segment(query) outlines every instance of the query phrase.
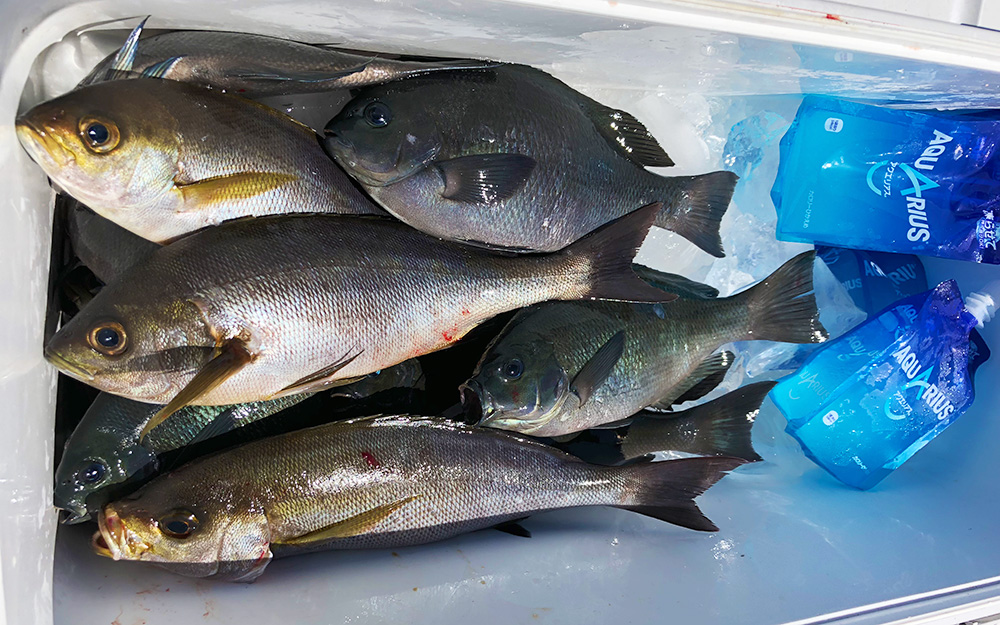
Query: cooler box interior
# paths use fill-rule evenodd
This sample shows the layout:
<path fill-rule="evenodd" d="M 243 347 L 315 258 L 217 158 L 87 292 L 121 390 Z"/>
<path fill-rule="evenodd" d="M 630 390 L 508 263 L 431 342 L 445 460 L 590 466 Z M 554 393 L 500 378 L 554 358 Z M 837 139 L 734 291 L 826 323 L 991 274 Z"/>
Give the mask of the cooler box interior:
<path fill-rule="evenodd" d="M 69 89 L 136 24 L 135 16 L 151 15 L 150 28 L 200 28 L 253 32 L 352 48 L 440 56 L 471 56 L 536 65 L 607 105 L 624 108 L 643 120 L 678 164 L 669 174 L 696 174 L 727 167 L 742 177 L 722 231 L 728 257 L 716 262 L 665 230 L 649 236 L 640 260 L 714 284 L 726 293 L 763 277 L 804 246 L 774 242 L 774 209 L 768 194 L 777 168 L 778 141 L 805 92 L 921 107 L 1000 107 L 1000 32 L 856 9 L 841 14 L 819 2 L 799 9 L 752 3 L 605 1 L 273 0 L 5 1 L 0 29 L 0 180 L 5 191 L 0 270 L 0 405 L 4 405 L 0 455 L 0 553 L 4 616 L 9 623 L 111 623 L 115 625 L 198 623 L 463 623 L 479 620 L 519 623 L 883 623 L 931 613 L 928 622 L 955 623 L 1000 612 L 1000 500 L 997 496 L 1000 382 L 1000 355 L 980 369 L 975 406 L 952 427 L 871 492 L 844 487 L 804 457 L 769 400 L 758 417 L 753 440 L 765 462 L 740 468 L 699 500 L 721 531 L 706 535 L 613 509 L 570 510 L 537 515 L 523 523 L 534 534 L 529 540 L 487 530 L 431 545 L 387 551 L 329 552 L 276 561 L 254 585 L 229 584 L 178 577 L 154 567 L 99 558 L 89 548 L 90 526 L 59 527 L 51 501 L 56 373 L 41 359 L 53 193 L 15 138 L 13 122 L 17 110 Z M 927 259 L 930 283 L 954 277 L 966 293 L 996 277 L 997 267 Z M 1000 321 L 983 331 L 988 344 L 1000 350 Z M 80 35 L 85 26 L 109 31 Z"/>

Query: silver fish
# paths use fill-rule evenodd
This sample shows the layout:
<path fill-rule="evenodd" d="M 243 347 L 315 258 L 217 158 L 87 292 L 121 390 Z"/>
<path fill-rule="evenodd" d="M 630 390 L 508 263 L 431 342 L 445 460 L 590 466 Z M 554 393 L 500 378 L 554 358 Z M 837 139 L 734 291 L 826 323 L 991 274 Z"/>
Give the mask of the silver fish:
<path fill-rule="evenodd" d="M 183 575 L 247 582 L 257 578 L 272 558 L 317 550 L 397 547 L 436 541 L 547 510 L 585 506 L 614 506 L 694 529 L 712 531 L 718 528 L 699 511 L 693 500 L 743 461 L 729 458 L 700 458 L 617 467 L 592 466 L 550 447 L 501 432 L 456 424 L 439 418 L 391 416 L 336 423 L 270 438 L 192 463 L 150 483 L 129 498 L 106 505 L 100 516 L 92 544 L 98 553 L 113 558 L 151 562 Z"/>

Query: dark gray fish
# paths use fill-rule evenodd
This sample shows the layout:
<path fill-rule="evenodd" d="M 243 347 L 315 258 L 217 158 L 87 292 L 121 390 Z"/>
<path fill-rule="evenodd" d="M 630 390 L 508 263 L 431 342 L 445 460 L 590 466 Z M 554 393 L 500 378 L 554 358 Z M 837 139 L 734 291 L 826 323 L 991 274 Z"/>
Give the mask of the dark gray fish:
<path fill-rule="evenodd" d="M 158 465 L 158 457 L 165 453 L 252 423 L 288 408 L 309 397 L 305 394 L 268 401 L 226 406 L 189 406 L 181 410 L 168 422 L 156 428 L 140 443 L 140 433 L 149 420 L 163 406 L 135 401 L 103 392 L 90 407 L 68 440 L 61 461 L 55 472 L 54 505 L 69 512 L 66 523 L 77 523 L 91 519 L 121 486 L 135 482 L 153 473 Z"/>
<path fill-rule="evenodd" d="M 362 87 L 431 72 L 486 67 L 491 63 L 472 60 L 400 60 L 385 54 L 342 50 L 260 35 L 234 32 L 183 30 L 139 38 L 142 28 L 141 23 L 119 51 L 103 60 L 80 82 L 81 86 L 109 80 L 138 76 L 157 77 L 215 88 L 253 98 L 276 95 L 318 92 Z"/>
<path fill-rule="evenodd" d="M 730 298 L 679 300 L 663 306 L 609 302 L 551 302 L 520 311 L 482 356 L 473 376 L 462 388 L 462 398 L 471 413 L 482 416 L 479 424 L 539 436 L 561 436 L 625 419 L 648 406 L 666 407 L 709 391 L 732 361 L 730 352 L 714 353 L 725 343 L 747 340 L 768 340 L 802 343 L 822 342 L 828 336 L 821 324 L 812 289 L 814 251 L 794 257 L 760 283 Z"/>
<path fill-rule="evenodd" d="M 325 145 L 329 153 L 389 212 L 413 226 L 438 237 L 518 251 L 551 251 L 560 249 L 602 225 L 652 201 L 664 204 L 654 224 L 675 231 L 716 257 L 723 254 L 718 225 L 729 204 L 737 177 L 730 172 L 716 172 L 700 176 L 665 177 L 646 171 L 645 166 L 671 166 L 671 160 L 643 125 L 629 113 L 602 105 L 540 70 L 520 65 L 503 65 L 483 70 L 433 74 L 364 89 L 326 127 Z"/>
<path fill-rule="evenodd" d="M 117 559 L 149 561 L 184 575 L 246 582 L 258 577 L 273 557 L 327 549 L 389 548 L 430 542 L 497 525 L 541 511 L 580 506 L 614 506 L 697 530 L 712 531 L 718 528 L 700 512 L 693 500 L 744 461 L 730 458 L 700 458 L 609 467 L 591 465 L 545 445 L 493 430 L 466 426 L 432 417 L 390 416 L 335 423 L 266 439 L 194 462 L 147 485 L 129 498 L 109 504 L 101 512 L 93 544 L 98 553 Z"/>

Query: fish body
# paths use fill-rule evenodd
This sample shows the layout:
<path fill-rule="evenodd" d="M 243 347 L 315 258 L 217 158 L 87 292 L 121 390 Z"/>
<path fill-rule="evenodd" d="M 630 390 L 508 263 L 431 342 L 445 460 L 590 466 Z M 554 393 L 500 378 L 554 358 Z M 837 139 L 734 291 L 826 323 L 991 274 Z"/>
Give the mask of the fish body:
<path fill-rule="evenodd" d="M 424 76 L 364 89 L 327 125 L 324 145 L 332 156 L 388 211 L 412 226 L 439 237 L 515 251 L 550 251 L 562 248 L 603 224 L 654 201 L 664 204 L 655 224 L 682 234 L 714 255 L 723 255 L 717 227 L 732 195 L 737 176 L 728 172 L 669 178 L 645 170 L 644 165 L 669 165 L 673 163 L 643 126 L 628 113 L 603 106 L 542 71 L 522 65 L 502 65 L 493 68 Z"/>
<path fill-rule="evenodd" d="M 185 446 L 200 438 L 206 438 L 214 425 L 216 435 L 258 421 L 306 399 L 308 395 L 292 396 L 271 401 L 231 406 L 187 406 L 168 422 L 155 429 L 140 443 L 140 431 L 160 407 L 104 393 L 94 401 L 68 440 L 55 476 L 54 505 L 69 512 L 68 523 L 82 522 L 96 516 L 101 507 L 124 485 L 133 484 L 154 472 L 158 466 L 158 456 Z M 221 428 L 220 417 L 227 423 Z"/>
<path fill-rule="evenodd" d="M 680 299 L 667 305 L 612 302 L 550 302 L 519 312 L 483 355 L 471 379 L 463 387 L 463 401 L 482 415 L 480 424 L 538 436 L 559 436 L 628 418 L 648 406 L 668 406 L 705 379 L 727 367 L 732 357 L 712 353 L 727 342 L 757 339 L 807 343 L 824 341 L 827 335 L 820 322 L 812 290 L 813 252 L 807 252 L 789 261 L 761 283 L 733 297 L 706 300 Z M 624 341 L 618 359 L 606 362 L 599 377 L 587 376 L 590 366 L 618 336 Z"/>
<path fill-rule="evenodd" d="M 385 214 L 353 186 L 349 178 L 325 155 L 314 132 L 283 114 L 247 99 L 169 80 L 139 79 L 107 82 L 84 87 L 38 105 L 16 119 L 17 136 L 30 155 L 61 188 L 99 214 L 147 240 L 163 243 L 207 226 L 235 218 L 295 212 L 361 214 Z"/>
<path fill-rule="evenodd" d="M 103 282 L 107 283 L 132 266 L 145 258 L 160 246 L 129 231 L 90 210 L 75 200 L 67 198 L 72 205 L 68 210 L 68 234 L 74 254 Z"/>
<path fill-rule="evenodd" d="M 543 300 L 605 297 L 663 302 L 673 297 L 644 283 L 631 271 L 631 262 L 658 207 L 652 205 L 617 221 L 561 252 L 547 255 L 502 255 L 429 237 L 393 219 L 321 215 L 280 216 L 234 221 L 195 234 L 161 248 L 107 286 L 47 343 L 45 356 L 62 371 L 100 389 L 145 402 L 169 404 L 181 390 L 201 389 L 183 401 L 203 405 L 243 403 L 321 389 L 454 344 L 473 327 L 497 314 Z"/>
<path fill-rule="evenodd" d="M 341 50 L 255 34 L 228 32 L 183 30 L 160 34 L 140 39 L 136 45 L 127 72 L 133 76 L 154 70 L 159 77 L 218 89 L 252 98 L 297 93 L 307 93 L 356 88 L 395 80 L 428 72 L 484 66 L 484 62 L 469 60 L 397 60 L 378 53 L 367 53 Z M 116 55 L 112 54 L 94 68 L 80 85 L 86 85 L 104 81 L 113 70 Z"/>
<path fill-rule="evenodd" d="M 101 515 L 95 545 L 100 553 L 119 559 L 150 561 L 187 575 L 249 581 L 259 576 L 272 557 L 326 549 L 388 548 L 436 541 L 546 510 L 584 506 L 613 506 L 633 510 L 694 529 L 712 530 L 716 528 L 697 508 L 692 500 L 743 461 L 725 458 L 707 458 L 621 467 L 592 466 L 550 447 L 501 432 L 457 424 L 439 418 L 394 416 L 335 423 L 271 438 L 194 462 L 149 484 L 128 499 L 107 505 Z"/>

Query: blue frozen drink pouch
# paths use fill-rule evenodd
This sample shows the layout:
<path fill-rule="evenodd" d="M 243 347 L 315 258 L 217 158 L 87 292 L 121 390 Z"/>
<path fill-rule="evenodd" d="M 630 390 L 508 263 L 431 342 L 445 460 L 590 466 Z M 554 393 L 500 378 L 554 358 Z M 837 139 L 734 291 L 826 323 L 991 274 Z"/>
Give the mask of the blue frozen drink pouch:
<path fill-rule="evenodd" d="M 806 96 L 790 128 L 781 141 L 779 170 L 771 194 L 778 214 L 777 239 L 885 252 L 907 253 L 1000 264 L 994 213 L 1000 206 L 1000 163 L 994 158 L 1000 131 L 1000 120 L 935 112 L 902 111 L 819 96 Z"/>

